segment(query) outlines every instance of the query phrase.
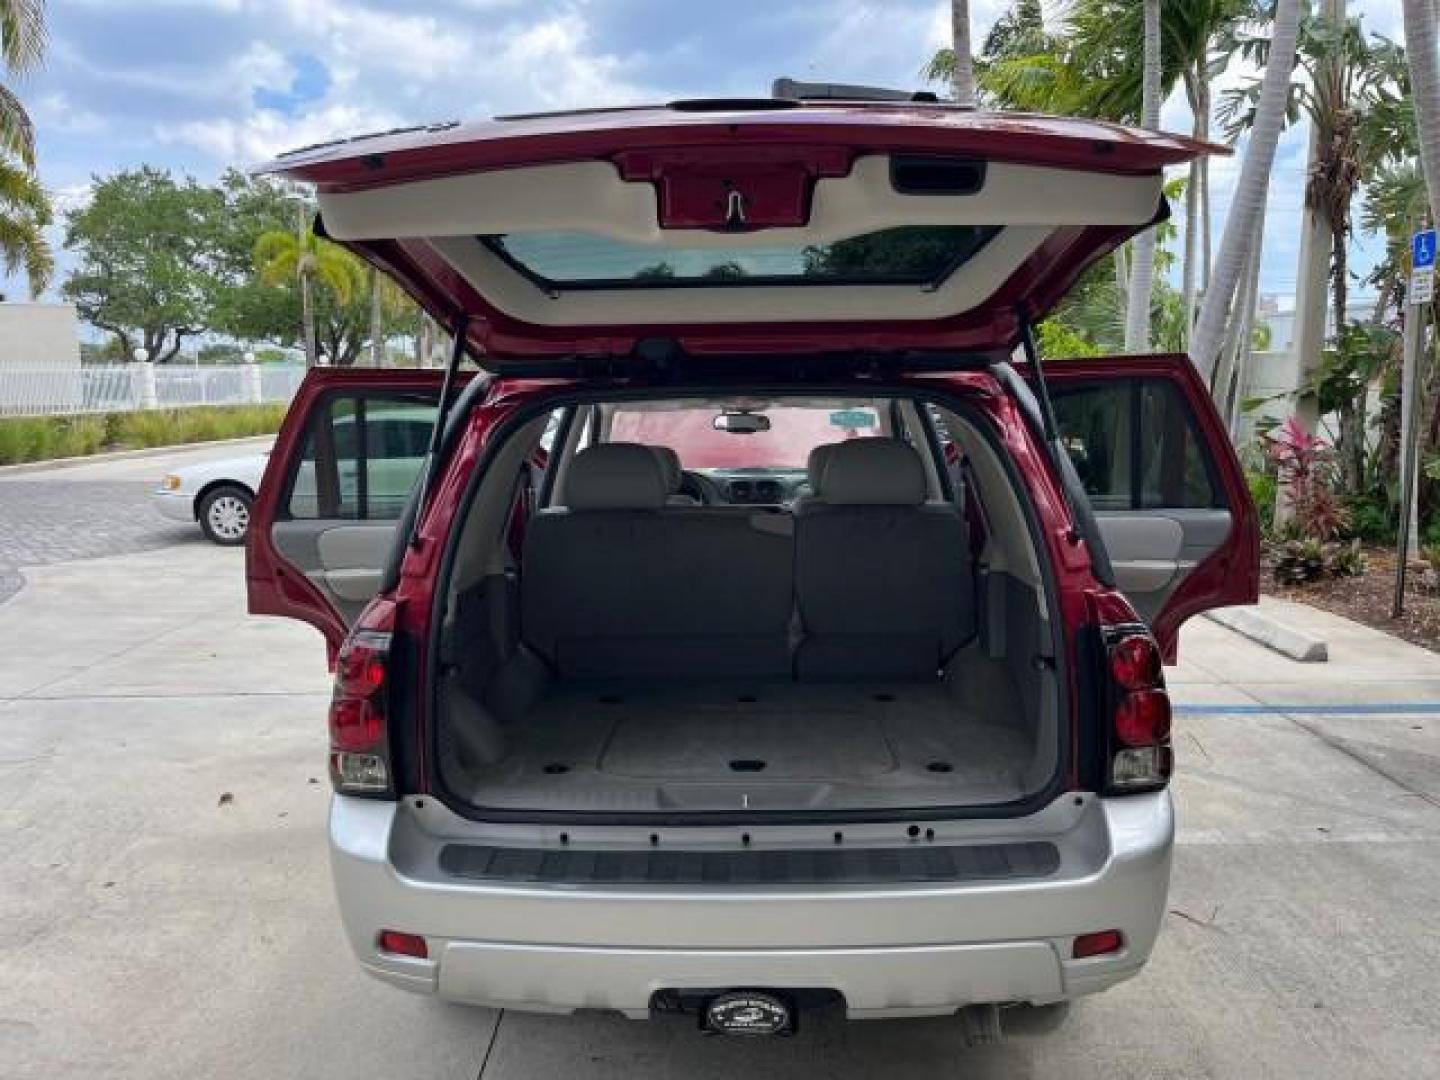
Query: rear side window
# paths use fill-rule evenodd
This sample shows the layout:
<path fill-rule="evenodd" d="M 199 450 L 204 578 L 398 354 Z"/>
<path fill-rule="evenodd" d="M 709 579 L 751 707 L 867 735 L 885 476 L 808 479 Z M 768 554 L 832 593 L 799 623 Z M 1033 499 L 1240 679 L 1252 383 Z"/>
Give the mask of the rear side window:
<path fill-rule="evenodd" d="M 420 397 L 353 395 L 339 395 L 314 411 L 307 434 L 304 454 L 298 464 L 287 505 L 290 519 L 393 520 L 399 518 L 423 464 L 437 410 L 433 401 Z"/>
<path fill-rule="evenodd" d="M 1179 390 L 1165 379 L 1130 379 L 1055 388 L 1054 407 L 1061 438 L 1095 510 L 1200 509 L 1223 507 L 1203 443 L 1193 425 L 1193 419 Z"/>

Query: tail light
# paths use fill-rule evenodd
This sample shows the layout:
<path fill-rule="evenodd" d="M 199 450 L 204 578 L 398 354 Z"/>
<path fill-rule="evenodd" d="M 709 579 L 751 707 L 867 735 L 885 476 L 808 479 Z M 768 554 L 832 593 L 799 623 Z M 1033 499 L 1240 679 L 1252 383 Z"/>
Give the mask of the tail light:
<path fill-rule="evenodd" d="M 337 793 L 384 797 L 393 795 L 388 731 L 390 682 L 390 657 L 394 611 L 392 603 L 378 601 L 365 611 L 341 650 L 335 668 L 334 687 L 329 715 L 331 781 Z"/>
<path fill-rule="evenodd" d="M 1105 634 L 1109 689 L 1107 696 L 1110 720 L 1108 789 L 1113 793 L 1148 791 L 1166 786 L 1172 772 L 1173 756 L 1170 742 L 1171 704 L 1164 685 L 1162 658 L 1157 644 L 1147 630 L 1137 625 L 1107 628 Z"/>

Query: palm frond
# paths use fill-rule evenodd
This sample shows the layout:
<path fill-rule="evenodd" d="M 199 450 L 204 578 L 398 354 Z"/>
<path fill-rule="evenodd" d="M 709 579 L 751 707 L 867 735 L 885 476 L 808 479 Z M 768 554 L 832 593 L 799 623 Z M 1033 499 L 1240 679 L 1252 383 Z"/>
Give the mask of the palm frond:
<path fill-rule="evenodd" d="M 44 0 L 3 0 L 0 4 L 0 57 L 11 71 L 22 73 L 37 67 L 43 57 L 47 41 Z"/>
<path fill-rule="evenodd" d="M 0 214 L 0 263 L 9 277 L 24 269 L 32 296 L 38 296 L 48 285 L 54 272 L 54 256 L 43 227 L 30 216 Z"/>
<path fill-rule="evenodd" d="M 276 230 L 262 234 L 256 241 L 253 257 L 254 265 L 258 276 L 263 283 L 272 286 L 286 283 L 294 279 L 297 275 L 303 253 L 296 235 L 290 232 Z"/>
<path fill-rule="evenodd" d="M 17 155 L 28 169 L 35 166 L 34 128 L 28 113 L 19 99 L 7 86 L 0 82 L 0 153 Z"/>

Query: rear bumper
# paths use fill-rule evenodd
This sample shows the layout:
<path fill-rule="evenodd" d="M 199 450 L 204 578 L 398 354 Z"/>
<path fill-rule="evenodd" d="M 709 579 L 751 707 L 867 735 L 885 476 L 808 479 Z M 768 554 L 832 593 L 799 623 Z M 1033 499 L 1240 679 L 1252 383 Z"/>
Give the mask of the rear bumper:
<path fill-rule="evenodd" d="M 606 1009 L 644 1017 L 656 991 L 752 987 L 835 990 L 853 1018 L 947 1014 L 966 1004 L 1017 1001 L 1049 1003 L 1103 990 L 1137 973 L 1149 957 L 1166 903 L 1174 817 L 1168 793 L 1109 799 L 1064 797 L 1031 818 L 1001 822 L 965 821 L 936 833 L 948 841 L 1045 838 L 1062 852 L 1059 870 L 1046 878 L 1016 882 L 784 888 L 672 886 L 654 887 L 483 884 L 449 877 L 438 866 L 438 851 L 448 839 L 473 835 L 476 825 L 454 819 L 438 803 L 387 803 L 335 797 L 330 824 L 332 861 L 341 911 L 353 947 L 366 971 L 396 985 L 454 1001 L 547 1012 Z M 1119 929 L 1126 943 L 1119 953 L 1080 960 L 1069 959 L 1076 934 Z M 380 953 L 375 944 L 383 928 L 425 935 L 430 958 L 419 960 Z M 494 828 L 486 841 L 530 847 L 554 846 L 554 829 Z M 573 832 L 570 844 L 616 845 L 618 829 L 589 839 Z M 890 825 L 855 839 L 872 844 L 901 831 Z M 775 844 L 806 842 L 794 828 L 774 836 Z M 706 830 L 697 830 L 673 842 L 698 847 Z"/>

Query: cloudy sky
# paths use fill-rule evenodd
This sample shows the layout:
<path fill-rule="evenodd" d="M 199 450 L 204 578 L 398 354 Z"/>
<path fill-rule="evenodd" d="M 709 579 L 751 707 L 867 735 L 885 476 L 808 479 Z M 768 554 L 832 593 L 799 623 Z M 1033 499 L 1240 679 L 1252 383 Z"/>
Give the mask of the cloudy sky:
<path fill-rule="evenodd" d="M 41 174 L 62 207 L 83 201 L 91 176 L 149 163 L 210 179 L 229 165 L 250 165 L 274 152 L 323 139 L 416 122 L 555 108 L 707 96 L 765 94 L 776 75 L 918 88 L 922 64 L 948 36 L 948 2 L 939 0 L 432 0 L 422 6 L 400 0 L 55 0 L 50 4 L 51 44 L 46 68 L 16 84 L 39 129 Z M 1263 268 L 1264 291 L 1293 290 L 1305 148 L 1303 130 L 1286 135 L 1273 181 Z M 1350 0 L 1371 29 L 1399 38 L 1399 4 L 1393 0 Z M 1239 159 L 1215 166 L 1217 240 Z M 978 43 L 1007 0 L 972 0 L 975 39 Z M 1189 115 L 1179 99 L 1167 103 L 1163 126 L 1188 131 Z"/>

